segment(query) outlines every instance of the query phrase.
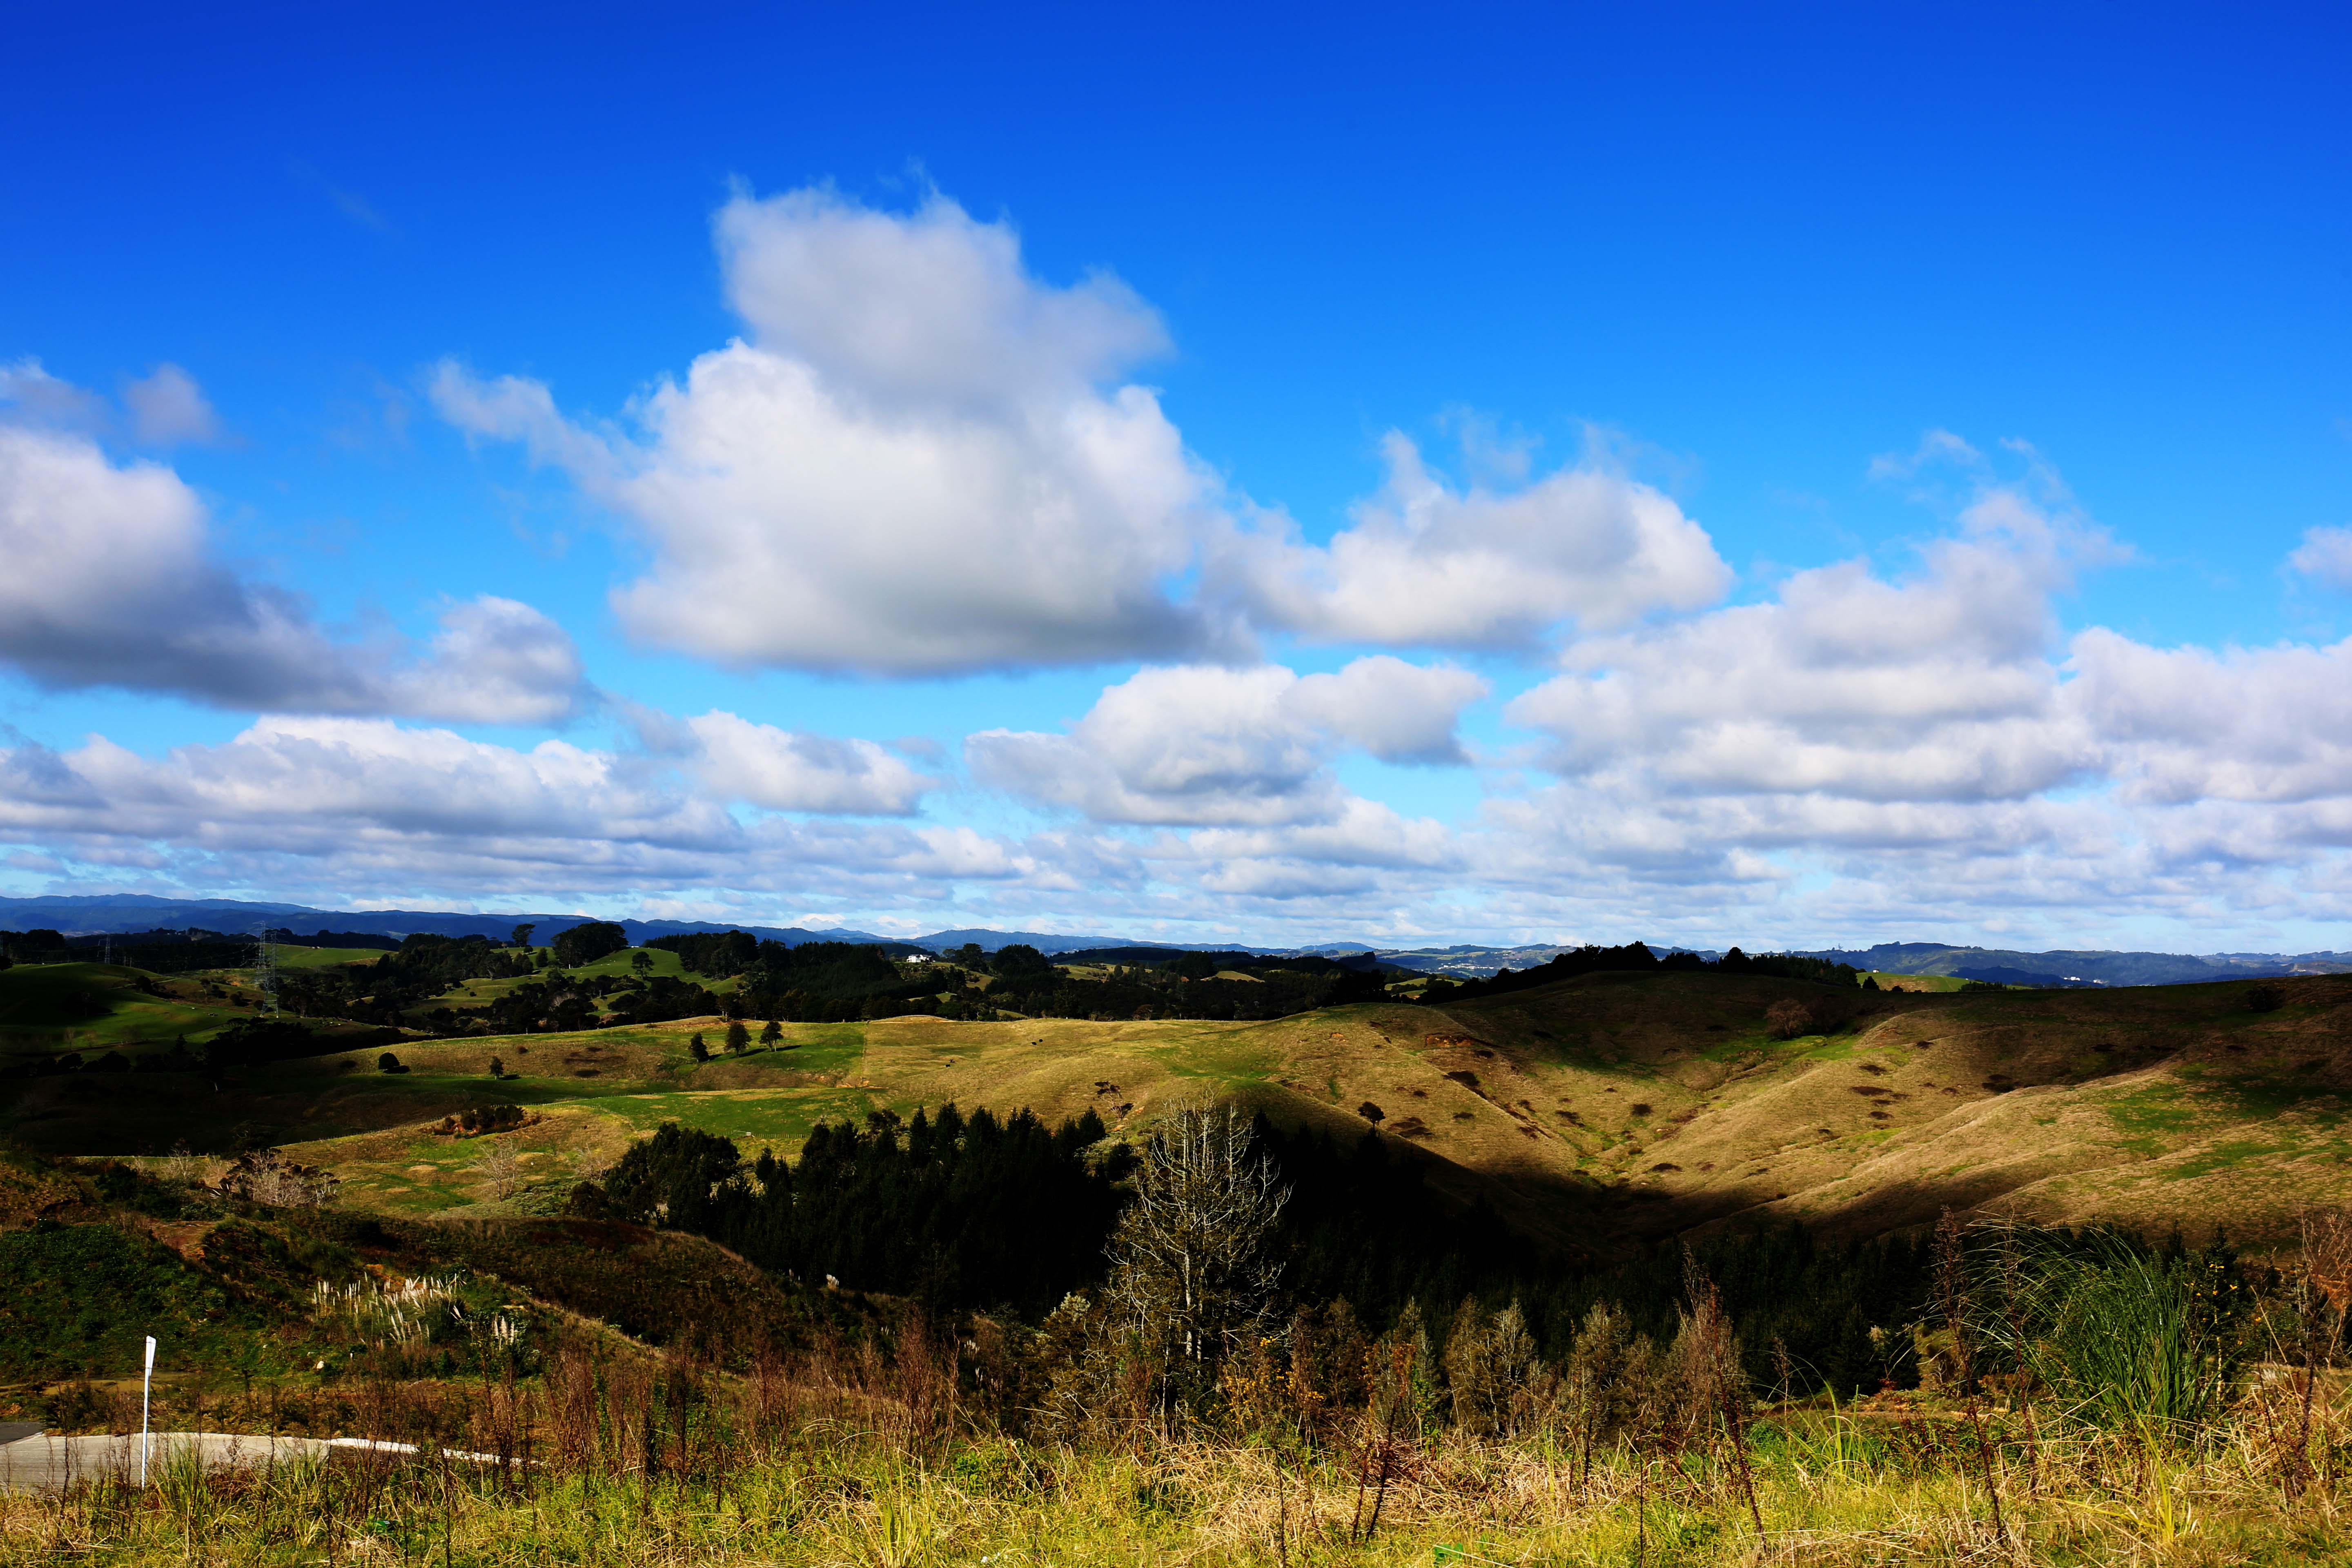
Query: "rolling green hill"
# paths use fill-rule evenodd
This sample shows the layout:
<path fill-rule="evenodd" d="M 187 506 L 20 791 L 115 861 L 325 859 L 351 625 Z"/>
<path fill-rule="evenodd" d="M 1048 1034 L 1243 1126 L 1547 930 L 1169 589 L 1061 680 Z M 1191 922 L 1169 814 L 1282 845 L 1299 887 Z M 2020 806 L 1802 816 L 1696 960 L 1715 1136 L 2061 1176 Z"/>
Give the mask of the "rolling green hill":
<path fill-rule="evenodd" d="M 48 1152 L 137 1154 L 268 1141 L 344 1175 L 348 1202 L 413 1213 L 542 1210 L 635 1138 L 669 1120 L 790 1153 L 818 1121 L 954 1102 L 1063 1118 L 1090 1108 L 1125 1135 L 1177 1104 L 1234 1097 L 1286 1122 L 1364 1132 L 1421 1157 L 1440 1189 L 1488 1201 L 1526 1231 L 1566 1246 L 1607 1247 L 1740 1219 L 1800 1218 L 1831 1232 L 1865 1234 L 1919 1225 L 1946 1206 L 2275 1238 L 2302 1206 L 2351 1198 L 2352 976 L 2280 980 L 2281 1006 L 2250 1012 L 2244 983 L 2109 990 L 1858 993 L 1760 975 L 1608 973 L 1465 1004 L 1360 1004 L 1266 1022 L 896 1019 L 784 1026 L 781 1047 L 729 1058 L 717 1017 L 558 1034 L 399 1043 L 404 1073 L 379 1072 L 376 1048 L 237 1069 L 197 1095 L 173 1074 L 41 1078 L 0 1098 L 0 1131 Z M 12 972 L 5 1027 L 152 1043 L 245 1010 L 141 992 L 130 973 L 65 964 Z M 519 1188 L 498 1199 L 478 1141 L 434 1131 L 451 1113 L 488 1102 L 520 1106 L 530 1121 L 499 1140 L 518 1156 Z M 1843 1018 L 1823 1032 L 1776 1039 L 1766 1013 L 1790 999 Z M 718 1055 L 698 1065 L 688 1047 L 698 1032 Z M 94 996 L 108 1011 L 68 1022 Z"/>

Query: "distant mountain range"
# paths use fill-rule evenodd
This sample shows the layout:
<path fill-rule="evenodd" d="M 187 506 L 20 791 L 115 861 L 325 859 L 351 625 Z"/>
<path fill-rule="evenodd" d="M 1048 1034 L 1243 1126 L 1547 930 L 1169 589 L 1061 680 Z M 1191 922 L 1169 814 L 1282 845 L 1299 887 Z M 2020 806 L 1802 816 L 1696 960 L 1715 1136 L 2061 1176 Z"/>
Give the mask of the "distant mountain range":
<path fill-rule="evenodd" d="M 2263 953 L 2174 954 L 2143 952 L 2061 950 L 2038 953 L 1921 942 L 1882 943 L 1864 950 L 1821 950 L 1809 954 L 1869 970 L 2048 986 L 2109 986 L 2180 984 L 2263 976 L 2352 972 L 2352 952 L 2319 952 L 2291 955 Z"/>
<path fill-rule="evenodd" d="M 402 937 L 412 933 L 506 938 L 516 924 L 531 923 L 538 942 L 597 917 L 573 913 L 467 913 L 392 910 L 336 911 L 293 904 L 226 900 L 169 900 L 135 894 L 0 899 L 0 929 L 55 928 L 68 937 L 194 927 L 235 934 L 274 927 L 302 935 L 329 931 Z M 2352 972 L 2352 952 L 2172 954 L 2160 952 L 2062 950 L 2038 953 L 1925 942 L 1889 942 L 1858 950 L 1811 950 L 1805 954 L 1884 973 L 1954 977 L 2044 986 L 2115 986 L 2177 984 L 2264 976 Z M 814 929 L 698 921 L 625 920 L 617 921 L 634 943 L 655 936 L 740 930 L 792 945 L 824 940 L 876 943 L 901 952 L 943 952 L 976 942 L 984 952 L 1023 942 L 1050 955 L 1096 949 L 1131 947 L 1336 957 L 1370 953 L 1398 967 L 1464 978 L 1485 977 L 1503 968 L 1525 970 L 1567 950 L 1561 943 L 1503 946 L 1468 943 L 1400 951 L 1353 941 L 1286 948 L 968 928 L 940 931 L 909 940 L 845 928 Z M 1712 960 L 1719 952 L 1651 944 L 1661 953 L 1690 950 Z"/>
<path fill-rule="evenodd" d="M 298 936 L 330 931 L 402 937 L 417 932 L 448 936 L 482 935 L 504 940 L 519 923 L 534 925 L 534 941 L 542 944 L 563 931 L 600 918 L 585 914 L 534 912 L 471 913 L 393 910 L 335 911 L 298 905 L 224 900 L 175 900 L 144 896 L 0 898 L 0 927 L 16 930 L 51 928 L 68 937 L 194 927 L 234 934 L 270 928 L 289 930 Z M 619 920 L 634 945 L 652 936 L 742 930 L 792 945 L 818 941 L 844 941 L 908 948 L 919 945 L 856 930 L 790 928 L 691 921 Z"/>

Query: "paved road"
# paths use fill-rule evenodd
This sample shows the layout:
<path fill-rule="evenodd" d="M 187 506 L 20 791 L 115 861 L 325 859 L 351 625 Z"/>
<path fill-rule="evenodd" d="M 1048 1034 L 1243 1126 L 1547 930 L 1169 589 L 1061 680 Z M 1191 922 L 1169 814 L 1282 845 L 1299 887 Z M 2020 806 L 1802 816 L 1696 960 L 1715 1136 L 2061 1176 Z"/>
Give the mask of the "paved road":
<path fill-rule="evenodd" d="M 30 1489 L 58 1489 L 74 1481 L 116 1476 L 135 1481 L 139 1473 L 140 1438 L 135 1436 L 58 1436 L 42 1434 L 0 1443 L 0 1486 Z M 397 1458 L 415 1454 L 415 1445 L 350 1437 L 327 1439 L 159 1431 L 150 1435 L 148 1461 L 151 1477 L 169 1464 L 194 1457 L 208 1468 L 285 1463 L 337 1453 L 374 1453 Z M 496 1456 L 452 1451 L 448 1457 L 478 1463 L 496 1463 Z"/>

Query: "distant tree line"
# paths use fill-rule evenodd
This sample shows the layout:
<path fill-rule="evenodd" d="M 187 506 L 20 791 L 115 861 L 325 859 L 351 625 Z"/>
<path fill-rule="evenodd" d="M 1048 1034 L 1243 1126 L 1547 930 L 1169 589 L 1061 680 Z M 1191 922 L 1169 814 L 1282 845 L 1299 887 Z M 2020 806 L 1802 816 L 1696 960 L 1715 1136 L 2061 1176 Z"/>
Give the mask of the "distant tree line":
<path fill-rule="evenodd" d="M 1588 945 L 1560 952 L 1546 963 L 1516 972 L 1505 967 L 1487 978 L 1457 983 L 1435 980 L 1423 992 L 1426 1000 L 1466 1001 L 1520 991 L 1592 973 L 1700 972 L 1774 976 L 1851 988 L 1859 986 L 1863 977 L 1853 965 L 1796 954 L 1748 955 L 1736 946 L 1713 962 L 1691 952 L 1675 952 L 1660 959 L 1645 943 L 1635 942 L 1613 948 Z"/>
<path fill-rule="evenodd" d="M 688 933 L 650 939 L 645 945 L 677 952 L 684 970 L 715 979 L 740 978 L 740 987 L 721 1003 L 729 1016 L 799 1022 L 832 1022 L 937 1011 L 939 978 L 927 965 L 902 967 L 879 945 L 822 942 L 793 945 L 732 930 L 716 933 Z"/>
<path fill-rule="evenodd" d="M 1129 948 L 1064 956 L 1060 964 L 1030 944 L 1012 943 L 989 954 L 970 944 L 935 963 L 901 963 L 878 945 L 824 942 L 789 945 L 736 931 L 654 937 L 646 945 L 676 952 L 686 970 L 715 979 L 740 978 L 740 989 L 721 1001 L 730 1016 L 806 1022 L 832 1022 L 914 1014 L 984 1018 L 1004 1011 L 1034 1017 L 1259 1019 L 1386 996 L 1382 968 L 1370 961 Z M 1103 975 L 1076 976 L 1066 967 L 1072 961 L 1107 970 Z"/>
<path fill-rule="evenodd" d="M 258 939 L 256 935 L 221 932 L 202 928 L 157 929 L 135 932 L 84 933 L 68 937 L 50 928 L 19 932 L 0 930 L 0 957 L 32 963 L 94 962 L 105 957 L 116 963 L 163 974 L 250 966 Z M 279 943 L 358 949 L 389 949 L 398 945 L 397 939 L 373 934 L 323 931 L 299 936 L 286 928 L 272 928 L 262 934 Z"/>

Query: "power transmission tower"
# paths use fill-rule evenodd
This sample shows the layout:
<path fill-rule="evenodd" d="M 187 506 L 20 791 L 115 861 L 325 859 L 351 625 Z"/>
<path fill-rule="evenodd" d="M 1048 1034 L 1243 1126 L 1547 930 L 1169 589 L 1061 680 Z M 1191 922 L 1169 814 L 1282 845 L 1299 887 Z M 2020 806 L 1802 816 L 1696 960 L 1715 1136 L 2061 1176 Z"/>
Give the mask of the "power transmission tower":
<path fill-rule="evenodd" d="M 272 930 L 265 925 L 257 929 L 257 935 L 255 961 L 256 984 L 261 994 L 265 1011 L 273 1016 L 278 1012 L 278 981 L 276 945 Z"/>

